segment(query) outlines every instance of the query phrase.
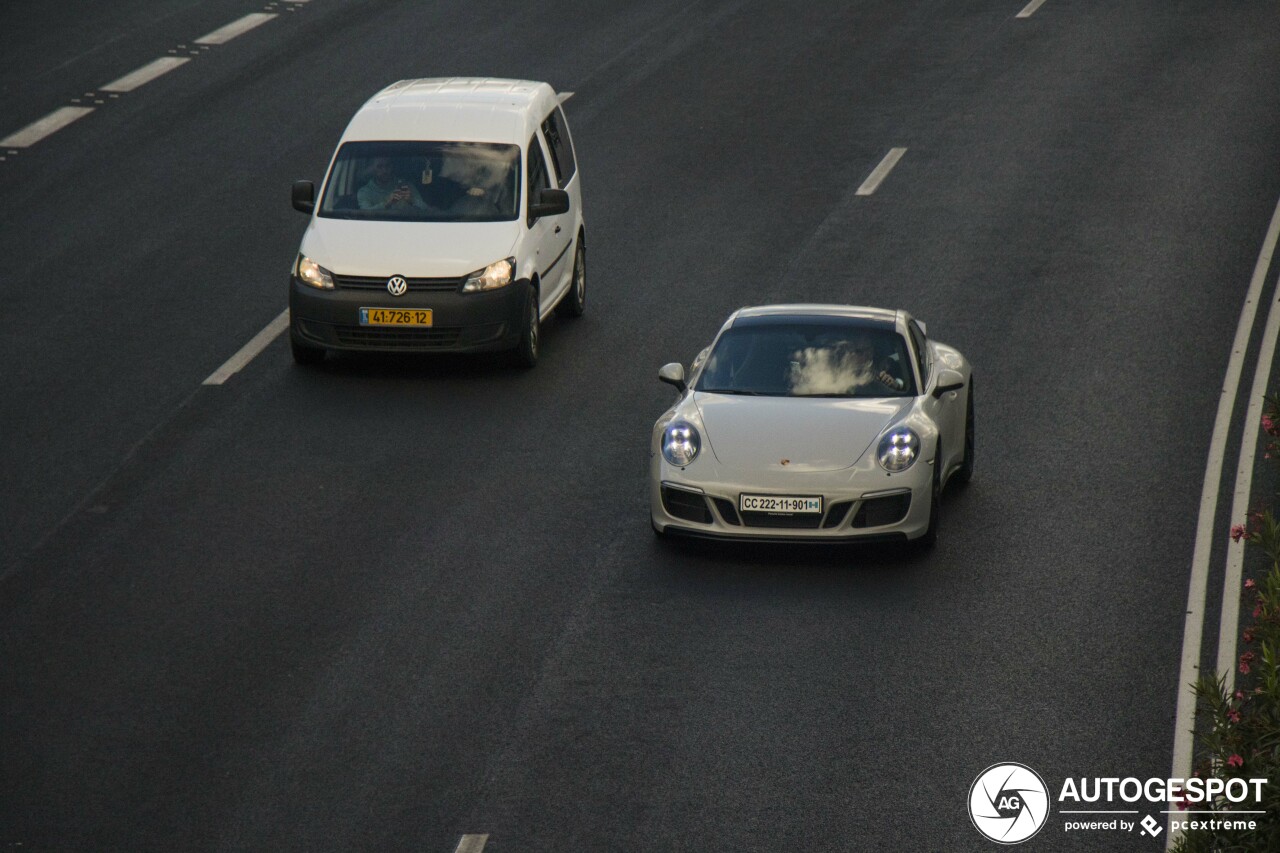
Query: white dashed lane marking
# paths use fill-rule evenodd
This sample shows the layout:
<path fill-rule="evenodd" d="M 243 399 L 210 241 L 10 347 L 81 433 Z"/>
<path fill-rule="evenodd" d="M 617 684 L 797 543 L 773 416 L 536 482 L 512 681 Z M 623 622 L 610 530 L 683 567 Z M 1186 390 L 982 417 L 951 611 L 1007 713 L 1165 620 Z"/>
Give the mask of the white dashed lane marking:
<path fill-rule="evenodd" d="M 461 838 L 453 853 L 482 853 L 488 838 L 488 834 L 464 834 Z"/>
<path fill-rule="evenodd" d="M 907 148 L 892 148 L 876 168 L 856 191 L 856 196 L 869 196 L 873 194 L 906 152 Z"/>
<path fill-rule="evenodd" d="M 1032 0 L 1015 16 L 1018 18 L 1029 18 L 1046 0 Z"/>
<path fill-rule="evenodd" d="M 93 111 L 93 107 L 78 107 L 66 106 L 58 109 L 44 117 L 0 141 L 0 147 L 9 148 L 27 148 Z"/>
<path fill-rule="evenodd" d="M 246 365 L 287 328 L 289 323 L 289 311 L 287 308 L 256 335 L 223 365 L 203 382 L 204 385 L 221 385 Z"/>
<path fill-rule="evenodd" d="M 174 57 L 162 57 L 116 80 L 101 87 L 102 91 L 119 93 L 130 92 L 191 60 L 186 58 Z"/>
<path fill-rule="evenodd" d="M 250 13 L 235 21 L 196 39 L 194 43 L 202 45 L 221 45 L 277 17 L 275 13 Z"/>

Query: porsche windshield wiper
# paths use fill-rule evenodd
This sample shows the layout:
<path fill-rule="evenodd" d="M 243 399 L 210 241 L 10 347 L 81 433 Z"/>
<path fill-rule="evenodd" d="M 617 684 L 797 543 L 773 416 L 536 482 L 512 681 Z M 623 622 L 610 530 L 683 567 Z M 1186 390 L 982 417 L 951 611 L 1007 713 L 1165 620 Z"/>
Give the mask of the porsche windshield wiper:
<path fill-rule="evenodd" d="M 765 392 L 742 389 L 709 389 L 699 388 L 697 390 L 703 393 L 709 393 L 731 395 L 764 396 L 773 396 Z"/>

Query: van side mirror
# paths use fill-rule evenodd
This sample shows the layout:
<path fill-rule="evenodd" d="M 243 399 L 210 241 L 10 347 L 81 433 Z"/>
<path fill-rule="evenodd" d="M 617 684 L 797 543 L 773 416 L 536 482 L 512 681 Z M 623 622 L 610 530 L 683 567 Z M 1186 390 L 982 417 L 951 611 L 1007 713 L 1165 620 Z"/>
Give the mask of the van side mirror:
<path fill-rule="evenodd" d="M 566 213 L 569 209 L 569 196 L 567 191 L 556 189 L 541 189 L 529 209 L 529 216 L 534 219 Z"/>
<path fill-rule="evenodd" d="M 294 209 L 304 213 L 310 214 L 314 211 L 315 201 L 315 184 L 310 181 L 295 181 L 292 186 L 292 205 Z"/>
<path fill-rule="evenodd" d="M 940 399 L 944 394 L 962 389 L 964 385 L 963 377 L 959 372 L 945 368 L 940 370 L 937 375 L 937 383 L 931 395 L 936 399 Z"/>
<path fill-rule="evenodd" d="M 669 363 L 662 367 L 659 371 L 658 377 L 660 381 L 674 386 L 682 393 L 687 390 L 684 367 L 681 363 Z"/>

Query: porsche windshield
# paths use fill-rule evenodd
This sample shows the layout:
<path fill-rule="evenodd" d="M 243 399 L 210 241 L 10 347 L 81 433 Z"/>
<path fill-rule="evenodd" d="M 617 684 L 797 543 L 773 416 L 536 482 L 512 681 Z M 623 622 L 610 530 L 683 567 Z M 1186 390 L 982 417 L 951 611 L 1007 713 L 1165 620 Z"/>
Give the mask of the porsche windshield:
<path fill-rule="evenodd" d="M 845 322 L 800 322 L 736 325 L 722 334 L 707 359 L 695 389 L 701 392 L 727 394 L 806 397 L 887 397 L 914 396 L 916 392 L 910 357 L 904 339 L 892 328 Z"/>
<path fill-rule="evenodd" d="M 344 144 L 335 156 L 318 216 L 332 218 L 446 222 L 479 222 L 515 220 L 520 202 L 520 151 L 517 145 L 465 142 L 351 142 Z"/>

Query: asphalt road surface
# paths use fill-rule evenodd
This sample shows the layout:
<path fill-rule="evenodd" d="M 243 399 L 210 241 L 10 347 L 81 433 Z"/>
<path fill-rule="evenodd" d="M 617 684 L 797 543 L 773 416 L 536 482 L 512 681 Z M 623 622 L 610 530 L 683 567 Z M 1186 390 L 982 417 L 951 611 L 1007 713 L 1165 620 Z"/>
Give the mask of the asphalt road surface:
<path fill-rule="evenodd" d="M 1189 564 L 1204 462 L 1237 317 L 1280 186 L 1280 6 L 1261 3 L 1051 0 L 1021 19 L 1022 2 L 475 2 L 151 0 L 134 4 L 16 0 L 0 7 L 0 137 L 67 105 L 95 110 L 30 147 L 0 149 L 0 844 L 9 849 L 453 851 L 463 834 L 488 834 L 486 851 L 988 851 L 965 809 L 970 782 L 990 763 L 1020 760 L 1048 778 L 1168 775 Z M 581 166 L 589 248 L 587 316 L 544 326 L 542 363 L 524 373 L 491 358 L 341 357 L 318 370 L 296 369 L 281 337 L 221 387 L 200 383 L 285 308 L 287 274 L 306 220 L 288 206 L 291 181 L 320 178 L 344 124 L 370 94 L 398 78 L 453 75 L 528 77 L 576 93 L 566 106 Z M 646 482 L 648 429 L 672 397 L 655 372 L 665 361 L 690 361 L 735 307 L 774 301 L 829 301 L 907 308 L 975 364 L 979 433 L 975 482 L 948 494 L 936 550 L 665 547 L 648 530 Z M 1161 849 L 1137 834 L 1070 835 L 1052 820 L 1027 849 L 1089 851 Z M 105 93 L 105 85 L 161 56 L 191 60 L 131 92 Z M 276 15 L 224 44 L 198 46 L 196 38 L 253 12 Z M 872 196 L 855 192 L 892 147 L 907 151 Z"/>

